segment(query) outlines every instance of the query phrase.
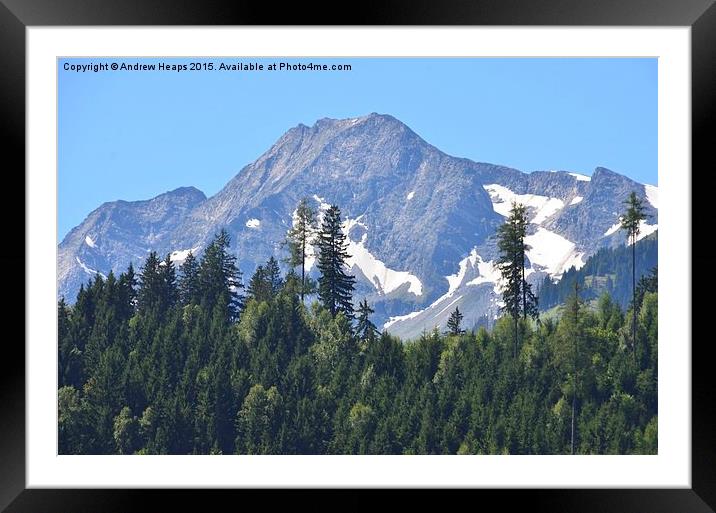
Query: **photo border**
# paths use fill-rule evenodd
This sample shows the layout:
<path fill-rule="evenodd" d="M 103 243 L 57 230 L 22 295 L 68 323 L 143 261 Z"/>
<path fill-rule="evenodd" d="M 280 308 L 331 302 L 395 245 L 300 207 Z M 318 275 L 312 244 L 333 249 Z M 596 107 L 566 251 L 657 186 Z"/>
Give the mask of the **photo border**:
<path fill-rule="evenodd" d="M 534 2 L 444 2 L 416 8 L 414 3 L 392 1 L 372 9 L 362 8 L 356 19 L 367 25 L 671 25 L 691 26 L 692 35 L 692 169 L 698 169 L 699 187 L 692 189 L 692 205 L 705 210 L 708 206 L 708 172 L 716 168 L 709 128 L 713 128 L 716 118 L 716 10 L 713 1 L 645 2 L 634 0 L 572 3 L 569 8 L 557 0 Z M 269 13 L 271 6 L 260 8 L 237 4 L 205 6 L 197 2 L 177 10 L 172 2 L 145 3 L 137 2 L 115 3 L 81 0 L 59 2 L 3 0 L 0 6 L 0 47 L 2 51 L 2 140 L 7 144 L 4 156 L 13 158 L 5 174 L 7 190 L 24 192 L 12 196 L 24 210 L 25 130 L 25 27 L 46 25 L 226 25 L 307 23 L 316 25 L 317 19 L 303 3 L 280 13 Z M 716 504 L 716 465 L 713 382 L 710 378 L 709 339 L 692 345 L 692 490 L 682 490 L 481 490 L 477 493 L 490 495 L 509 507 L 517 501 L 530 505 L 530 510 L 631 511 L 712 511 L 708 506 Z M 13 367 L 4 366 L 0 384 L 0 509 L 11 503 L 9 511 L 58 511 L 91 509 L 114 510 L 135 510 L 143 506 L 148 496 L 158 497 L 167 508 L 170 501 L 189 506 L 187 493 L 180 490 L 155 491 L 145 490 L 47 490 L 25 489 L 25 354 L 15 337 L 5 337 L 7 352 L 3 361 L 13 363 Z M 24 308 L 24 276 L 15 271 L 6 286 L 17 294 L 2 299 L 5 307 Z M 9 240 L 25 240 L 24 223 L 15 222 L 19 205 L 5 202 Z M 0 257 L 7 270 L 26 269 L 24 245 L 17 244 L 14 255 Z M 693 320 L 705 319 L 708 303 L 693 298 Z M 700 233 L 709 216 L 694 209 L 692 233 Z M 694 269 L 703 269 L 713 261 L 707 254 L 692 257 Z M 332 19 L 324 13 L 322 23 L 330 25 L 346 24 L 344 20 Z M 227 497 L 246 492 L 222 490 L 221 495 Z M 194 495 L 206 498 L 215 492 L 202 491 Z M 15 319 L 8 309 L 6 319 Z"/>

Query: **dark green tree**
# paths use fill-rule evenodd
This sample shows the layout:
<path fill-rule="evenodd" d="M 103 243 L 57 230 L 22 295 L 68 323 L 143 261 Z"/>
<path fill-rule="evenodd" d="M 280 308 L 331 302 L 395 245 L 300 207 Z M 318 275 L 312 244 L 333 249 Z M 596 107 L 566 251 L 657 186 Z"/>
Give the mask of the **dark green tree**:
<path fill-rule="evenodd" d="M 581 359 L 584 353 L 584 340 L 582 312 L 583 304 L 579 294 L 580 292 L 579 285 L 575 282 L 573 294 L 568 299 L 564 309 L 564 313 L 560 323 L 558 337 L 557 361 L 565 367 L 571 379 L 571 425 L 570 450 L 571 454 L 575 454 L 575 425 L 577 396 L 580 384 Z"/>
<path fill-rule="evenodd" d="M 135 275 L 133 264 L 132 265 L 131 261 L 126 272 L 120 275 L 118 286 L 118 295 L 119 293 L 118 302 L 120 312 L 120 316 L 124 319 L 130 319 L 134 313 L 136 302 L 137 293 L 136 289 L 137 285 L 137 279 Z"/>
<path fill-rule="evenodd" d="M 498 268 L 505 283 L 502 294 L 504 305 L 503 309 L 514 319 L 514 353 L 516 357 L 518 336 L 518 321 L 521 315 L 524 320 L 529 316 L 536 319 L 538 315 L 537 299 L 525 277 L 525 263 L 526 253 L 530 248 L 525 242 L 527 227 L 527 208 L 521 204 L 513 203 L 510 213 L 507 219 L 498 229 L 497 235 L 500 254 L 497 263 Z"/>
<path fill-rule="evenodd" d="M 198 302 L 199 298 L 199 264 L 190 250 L 180 268 L 181 274 L 178 282 L 179 296 L 180 302 L 184 305 Z"/>
<path fill-rule="evenodd" d="M 637 324 L 636 319 L 637 314 L 636 301 L 636 243 L 640 230 L 641 222 L 646 219 L 645 209 L 642 199 L 638 197 L 633 190 L 625 202 L 627 209 L 625 213 L 620 217 L 621 229 L 625 230 L 627 234 L 628 240 L 632 247 L 632 284 L 633 302 L 632 311 L 633 315 L 632 322 L 632 345 L 635 349 L 636 341 L 636 328 Z"/>
<path fill-rule="evenodd" d="M 461 325 L 464 315 L 460 312 L 458 307 L 451 313 L 447 322 L 447 326 L 448 334 L 455 335 L 459 335 L 465 332 L 461 327 Z"/>
<path fill-rule="evenodd" d="M 160 271 L 160 266 L 161 262 L 155 251 L 151 251 L 141 269 L 140 280 L 140 288 L 138 294 L 138 308 L 140 312 L 147 313 L 154 311 L 162 312 L 164 304 L 164 286 L 162 282 L 163 277 Z"/>
<path fill-rule="evenodd" d="M 280 275 L 280 269 L 276 260 L 272 255 L 265 265 L 259 265 L 250 280 L 247 289 L 247 299 L 254 299 L 259 302 L 272 300 L 280 291 L 283 285 L 283 281 Z"/>
<path fill-rule="evenodd" d="M 271 295 L 269 285 L 266 276 L 266 271 L 263 265 L 259 265 L 249 281 L 247 288 L 247 299 L 253 299 L 258 302 L 270 300 Z"/>
<path fill-rule="evenodd" d="M 371 322 L 370 317 L 375 311 L 369 305 L 365 297 L 361 303 L 360 301 L 358 308 L 357 325 L 356 332 L 357 336 L 363 340 L 374 340 L 379 333 L 377 327 Z"/>
<path fill-rule="evenodd" d="M 317 224 L 315 212 L 310 205 L 308 199 L 304 198 L 300 202 L 297 208 L 295 216 L 294 225 L 288 232 L 286 241 L 289 249 L 289 256 L 288 261 L 290 266 L 295 268 L 300 266 L 300 270 L 301 288 L 300 292 L 301 302 L 304 298 L 304 295 L 310 293 L 311 287 L 310 279 L 306 275 L 306 260 L 316 235 Z"/>
<path fill-rule="evenodd" d="M 339 311 L 344 313 L 349 320 L 353 318 L 352 292 L 354 288 L 355 278 L 346 272 L 346 260 L 351 257 L 347 252 L 346 235 L 342 231 L 341 213 L 337 205 L 332 205 L 324 214 L 322 225 L 318 235 L 316 244 L 319 252 L 317 265 L 320 273 L 318 292 L 319 298 L 334 317 Z"/>
<path fill-rule="evenodd" d="M 265 275 L 269 286 L 271 297 L 275 297 L 281 289 L 283 285 L 283 281 L 281 277 L 279 263 L 272 255 L 268 260 L 265 266 Z"/>
<path fill-rule="evenodd" d="M 222 229 L 214 238 L 205 251 L 199 267 L 198 277 L 201 294 L 201 304 L 208 311 L 212 311 L 216 305 L 221 305 L 225 312 L 228 319 L 235 321 L 242 306 L 242 298 L 239 290 L 244 287 L 241 282 L 241 274 L 236 264 L 237 258 L 229 252 L 230 238 L 226 230 Z"/>
<path fill-rule="evenodd" d="M 177 302 L 179 298 L 177 287 L 177 283 L 176 270 L 173 262 L 169 254 L 167 254 L 164 260 L 160 263 L 159 270 L 161 284 L 164 304 L 164 308 L 168 309 L 174 306 Z"/>

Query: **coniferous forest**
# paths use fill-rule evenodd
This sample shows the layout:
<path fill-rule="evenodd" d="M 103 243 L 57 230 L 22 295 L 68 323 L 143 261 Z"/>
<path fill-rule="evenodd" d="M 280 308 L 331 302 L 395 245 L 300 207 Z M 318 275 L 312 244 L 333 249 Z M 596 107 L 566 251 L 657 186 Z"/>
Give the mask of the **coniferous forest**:
<path fill-rule="evenodd" d="M 345 237 L 340 228 L 340 210 L 333 206 L 318 227 L 311 209 L 289 236 L 287 261 L 271 259 L 246 278 L 239 273 L 238 256 L 229 253 L 229 235 L 222 230 L 198 258 L 190 254 L 180 266 L 152 252 L 138 270 L 131 266 L 119 275 L 97 276 L 81 288 L 73 305 L 58 301 L 59 453 L 66 454 L 653 454 L 657 452 L 657 275 L 641 281 L 625 311 L 605 292 L 593 306 L 581 298 L 579 286 L 574 287 L 557 318 L 540 319 L 536 309 L 539 299 L 524 280 L 524 213 L 516 206 L 501 232 L 502 264 L 512 299 L 491 330 L 466 331 L 461 325 L 462 315 L 456 308 L 445 332 L 426 332 L 418 340 L 402 341 L 378 330 L 371 320 L 372 308 L 367 301 L 352 297 L 354 278 L 345 272 Z M 320 277 L 315 284 L 304 272 L 308 236 L 315 227 Z"/>

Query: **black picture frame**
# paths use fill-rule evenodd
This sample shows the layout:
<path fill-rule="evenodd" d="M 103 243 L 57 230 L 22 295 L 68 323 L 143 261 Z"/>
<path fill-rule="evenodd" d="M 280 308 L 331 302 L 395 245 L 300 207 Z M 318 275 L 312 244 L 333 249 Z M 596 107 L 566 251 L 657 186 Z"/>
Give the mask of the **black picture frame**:
<path fill-rule="evenodd" d="M 150 499 L 162 500 L 161 510 L 198 508 L 196 501 L 240 498 L 247 500 L 247 490 L 198 491 L 176 490 L 73 490 L 25 489 L 25 375 L 24 326 L 18 321 L 25 308 L 24 294 L 25 254 L 25 225 L 18 220 L 19 212 L 25 212 L 25 29 L 30 26 L 137 25 L 280 25 L 316 24 L 419 25 L 690 26 L 692 45 L 692 235 L 707 230 L 710 185 L 714 182 L 716 159 L 711 136 L 716 120 L 716 7 L 713 0 L 613 0 L 591 1 L 550 0 L 426 1 L 395 0 L 357 5 L 350 19 L 343 17 L 344 8 L 297 2 L 278 8 L 272 3 L 174 1 L 42 0 L 0 0 L 0 103 L 2 107 L 0 127 L 6 191 L 13 191 L 3 202 L 6 240 L 16 241 L 16 247 L 0 256 L 0 264 L 8 276 L 2 296 L 4 318 L 2 369 L 0 373 L 0 508 L 9 512 L 40 511 L 137 511 L 150 509 Z M 711 341 L 693 328 L 704 325 L 710 303 L 698 299 L 697 287 L 692 290 L 692 339 L 669 343 L 692 343 L 692 489 L 565 489 L 479 490 L 478 497 L 500 500 L 500 509 L 508 511 L 519 504 L 524 511 L 584 511 L 707 512 L 716 507 L 716 425 L 714 421 L 714 385 L 708 352 Z M 692 269 L 710 269 L 716 259 L 709 251 L 695 252 L 692 246 Z M 10 325 L 19 328 L 12 337 Z M 411 497 L 420 499 L 422 494 L 413 492 Z"/>

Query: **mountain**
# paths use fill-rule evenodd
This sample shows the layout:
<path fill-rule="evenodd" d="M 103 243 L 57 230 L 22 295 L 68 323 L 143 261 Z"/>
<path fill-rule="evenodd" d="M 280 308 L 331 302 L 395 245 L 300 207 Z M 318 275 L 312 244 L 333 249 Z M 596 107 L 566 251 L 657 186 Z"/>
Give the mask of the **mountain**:
<path fill-rule="evenodd" d="M 350 119 L 320 119 L 311 127 L 301 124 L 287 131 L 267 152 L 241 170 L 218 193 L 208 199 L 196 189 L 185 187 L 143 202 L 112 202 L 101 206 L 59 244 L 58 294 L 72 301 L 81 283 L 97 272 L 122 271 L 131 260 L 138 268 L 150 249 L 169 254 L 179 264 L 190 249 L 199 254 L 220 228 L 229 230 L 242 272 L 247 277 L 270 256 L 285 256 L 281 244 L 300 198 L 309 197 L 319 211 L 334 203 L 340 206 L 349 238 L 352 271 L 357 277 L 356 301 L 366 297 L 376 310 L 374 321 L 400 337 L 412 337 L 433 326 L 444 326 L 449 312 L 459 305 L 468 326 L 486 314 L 493 316 L 499 309 L 498 274 L 492 263 L 497 255 L 494 235 L 513 199 L 528 204 L 531 221 L 529 235 L 530 282 L 538 283 L 547 275 L 556 280 L 572 265 L 579 267 L 599 248 L 623 245 L 626 239 L 616 225 L 627 195 L 633 190 L 644 199 L 649 217 L 642 230 L 644 236 L 657 230 L 657 187 L 641 184 L 600 166 L 590 177 L 564 171 L 536 171 L 531 173 L 447 155 L 427 142 L 393 116 L 374 114 Z"/>
<path fill-rule="evenodd" d="M 206 196 L 195 187 L 184 187 L 160 195 L 150 200 L 129 202 L 121 200 L 104 204 L 89 214 L 83 222 L 68 233 L 58 248 L 58 294 L 73 303 L 80 285 L 96 274 L 106 276 L 110 270 L 121 273 L 131 262 L 137 267 L 142 264 L 152 249 L 167 247 L 169 234 L 179 225 L 190 211 L 206 200 Z"/>

